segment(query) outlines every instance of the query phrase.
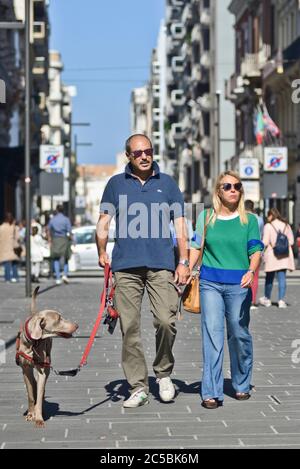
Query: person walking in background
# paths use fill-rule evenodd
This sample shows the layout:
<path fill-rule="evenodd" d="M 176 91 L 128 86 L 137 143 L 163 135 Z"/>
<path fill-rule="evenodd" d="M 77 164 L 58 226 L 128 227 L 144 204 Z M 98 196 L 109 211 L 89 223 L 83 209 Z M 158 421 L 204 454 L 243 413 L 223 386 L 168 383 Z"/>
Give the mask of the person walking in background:
<path fill-rule="evenodd" d="M 39 235 L 39 230 L 37 226 L 32 226 L 32 231 L 30 239 L 31 251 L 31 264 L 32 282 L 39 283 L 40 267 L 43 260 L 43 244 L 44 246 L 43 240 L 40 234 Z"/>
<path fill-rule="evenodd" d="M 300 225 L 299 223 L 298 228 L 296 234 L 297 253 L 297 267 L 299 270 L 300 266 Z"/>
<path fill-rule="evenodd" d="M 56 284 L 59 285 L 63 282 L 67 284 L 69 283 L 68 274 L 68 261 L 71 255 L 71 231 L 72 229 L 70 219 L 63 214 L 63 205 L 58 205 L 56 209 L 56 213 L 50 221 L 48 225 L 48 238 L 51 249 L 51 258 L 53 259 L 54 269 L 56 280 Z M 61 264 L 63 268 L 63 274 L 61 274 Z"/>
<path fill-rule="evenodd" d="M 263 218 L 258 215 L 257 214 L 254 209 L 254 202 L 251 200 L 247 199 L 245 202 L 245 209 L 247 213 L 250 213 L 255 215 L 257 219 L 259 227 L 260 234 L 260 238 L 261 240 L 263 236 L 263 232 L 264 224 Z M 259 275 L 260 265 L 259 265 L 254 274 L 254 276 L 253 281 L 251 286 L 252 294 L 252 302 L 250 310 L 251 309 L 257 309 L 257 305 L 256 301 L 258 288 L 259 279 Z"/>
<path fill-rule="evenodd" d="M 18 268 L 18 264 L 20 259 L 22 248 L 19 242 L 20 238 L 19 233 L 19 229 L 16 225 L 13 215 L 11 213 L 7 213 L 5 217 L 4 221 L 0 226 L 0 263 L 2 263 L 4 267 L 4 276 L 5 282 L 15 283 L 19 281 Z"/>
<path fill-rule="evenodd" d="M 294 237 L 293 232 L 288 222 L 284 219 L 276 208 L 273 208 L 268 211 L 267 222 L 264 228 L 263 237 L 263 242 L 265 246 L 264 261 L 264 269 L 266 273 L 264 297 L 260 298 L 259 302 L 264 306 L 269 307 L 271 306 L 271 296 L 275 274 L 277 274 L 278 284 L 278 308 L 284 308 L 288 307 L 285 301 L 286 291 L 286 270 L 295 271 L 295 262 L 292 247 L 294 243 Z M 279 232 L 281 233 L 287 238 L 286 240 L 287 250 L 285 254 L 277 255 L 274 251 L 277 241 Z"/>
<path fill-rule="evenodd" d="M 203 374 L 201 391 L 202 397 L 202 406 L 207 409 L 215 409 L 223 403 L 224 395 L 223 361 L 224 353 L 224 320 L 227 324 L 227 336 L 230 359 L 232 384 L 235 391 L 235 399 L 240 400 L 247 400 L 250 396 L 250 391 L 253 360 L 252 338 L 249 331 L 251 296 L 251 286 L 254 277 L 254 273 L 258 268 L 263 247 L 260 236 L 257 218 L 252 214 L 245 212 L 243 187 L 239 175 L 231 171 L 226 171 L 219 176 L 213 194 L 213 208 L 210 212 L 204 246 L 202 265 L 200 271 L 200 285 L 202 332 Z M 198 262 L 206 220 L 207 210 L 204 210 L 198 217 L 195 235 L 195 240 L 191 243 L 190 258 L 190 265 L 191 271 Z"/>

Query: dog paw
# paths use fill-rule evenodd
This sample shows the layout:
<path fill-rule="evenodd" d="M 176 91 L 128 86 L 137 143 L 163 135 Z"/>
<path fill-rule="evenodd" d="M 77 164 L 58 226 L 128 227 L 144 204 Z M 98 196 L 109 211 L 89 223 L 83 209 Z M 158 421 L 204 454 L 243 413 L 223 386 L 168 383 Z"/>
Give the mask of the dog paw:
<path fill-rule="evenodd" d="M 44 420 L 36 420 L 35 423 L 35 427 L 38 428 L 44 428 L 45 426 Z"/>
<path fill-rule="evenodd" d="M 30 412 L 29 411 L 25 417 L 25 420 L 29 422 L 35 421 L 34 420 L 34 414 Z"/>

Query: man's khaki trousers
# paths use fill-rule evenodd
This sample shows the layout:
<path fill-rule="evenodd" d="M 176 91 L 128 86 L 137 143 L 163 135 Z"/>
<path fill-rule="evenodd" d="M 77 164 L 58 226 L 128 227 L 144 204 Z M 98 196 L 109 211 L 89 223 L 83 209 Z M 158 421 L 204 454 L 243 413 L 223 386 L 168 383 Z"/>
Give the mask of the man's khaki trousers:
<path fill-rule="evenodd" d="M 141 306 L 145 288 L 148 294 L 154 319 L 153 324 L 156 330 L 156 356 L 152 366 L 157 378 L 168 377 L 174 368 L 174 358 L 172 350 L 176 334 L 175 322 L 178 303 L 178 295 L 173 283 L 173 273 L 166 270 L 150 270 L 146 268 L 138 268 L 125 271 L 115 272 L 116 287 L 115 296 L 115 306 L 119 313 L 123 341 L 122 352 L 122 364 L 126 379 L 131 387 L 131 393 L 142 388 L 148 393 L 149 389 L 148 378 L 148 372 L 141 339 Z"/>

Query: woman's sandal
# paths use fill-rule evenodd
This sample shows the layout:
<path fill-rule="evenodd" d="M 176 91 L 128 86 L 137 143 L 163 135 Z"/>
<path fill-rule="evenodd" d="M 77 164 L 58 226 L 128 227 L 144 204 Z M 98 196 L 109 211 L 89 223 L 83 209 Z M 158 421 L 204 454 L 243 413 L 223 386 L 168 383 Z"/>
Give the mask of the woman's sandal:
<path fill-rule="evenodd" d="M 211 398 L 213 399 L 209 399 L 203 400 L 201 404 L 204 408 L 209 409 L 216 409 L 220 405 L 218 400 Z"/>
<path fill-rule="evenodd" d="M 247 400 L 251 397 L 250 393 L 242 392 L 240 393 L 236 393 L 235 396 L 236 399 L 242 401 Z"/>

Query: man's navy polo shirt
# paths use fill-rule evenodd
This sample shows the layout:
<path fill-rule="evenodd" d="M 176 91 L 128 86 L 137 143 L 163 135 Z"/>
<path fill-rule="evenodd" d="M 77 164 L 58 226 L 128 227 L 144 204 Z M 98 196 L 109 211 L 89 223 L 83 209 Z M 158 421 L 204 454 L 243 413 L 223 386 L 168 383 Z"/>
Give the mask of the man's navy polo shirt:
<path fill-rule="evenodd" d="M 158 269 L 175 270 L 174 249 L 170 229 L 170 220 L 184 216 L 184 203 L 182 195 L 175 181 L 169 176 L 160 172 L 158 164 L 154 161 L 153 166 L 154 174 L 142 185 L 140 181 L 132 175 L 132 169 L 129 163 L 126 167 L 124 173 L 112 177 L 108 182 L 103 194 L 100 206 L 100 213 L 108 213 L 116 218 L 116 238 L 112 256 L 112 272 L 133 268 L 144 267 L 151 269 Z"/>

